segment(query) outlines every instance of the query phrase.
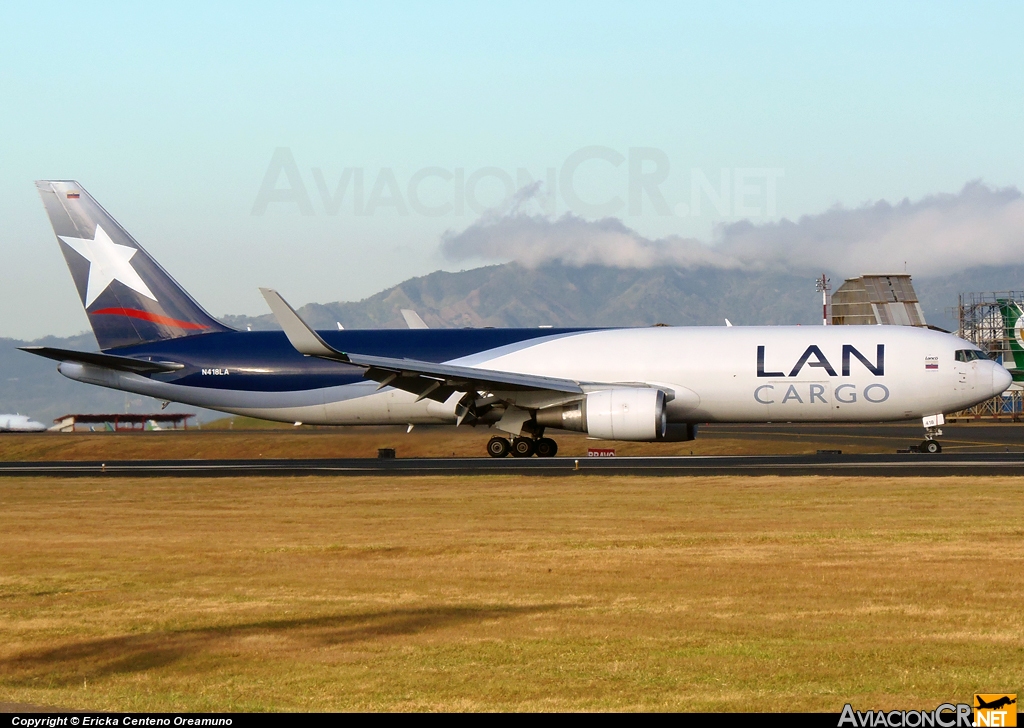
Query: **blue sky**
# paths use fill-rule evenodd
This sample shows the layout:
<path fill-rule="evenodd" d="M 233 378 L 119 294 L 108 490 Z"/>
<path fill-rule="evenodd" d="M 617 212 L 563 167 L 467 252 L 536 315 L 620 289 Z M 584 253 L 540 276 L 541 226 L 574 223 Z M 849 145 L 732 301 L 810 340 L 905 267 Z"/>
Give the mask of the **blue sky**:
<path fill-rule="evenodd" d="M 82 331 L 87 324 L 31 181 L 38 178 L 76 178 L 213 313 L 264 313 L 257 286 L 274 285 L 295 303 L 359 299 L 411 276 L 454 265 L 438 253 L 443 233 L 464 230 L 478 219 L 472 210 L 430 217 L 381 205 L 373 215 L 326 213 L 311 170 L 318 168 L 332 191 L 347 167 L 364 171 L 366 190 L 388 169 L 402 195 L 415 172 L 431 166 L 457 174 L 495 168 L 514 178 L 521 168 L 539 180 L 583 147 L 600 146 L 629 158 L 631 148 L 663 152 L 671 170 L 660 189 L 674 214 L 659 214 L 646 197 L 641 210 L 617 214 L 642 236 L 713 238 L 716 226 L 745 216 L 705 205 L 702 215 L 680 215 L 697 173 L 718 186 L 723 170 L 775 170 L 778 174 L 776 207 L 760 204 L 755 223 L 819 213 L 831 207 L 956 192 L 974 178 L 996 187 L 1020 186 L 1024 145 L 1024 6 L 1017 4 L 864 3 L 852 4 L 509 4 L 303 4 L 293 7 L 247 2 L 210 8 L 205 4 L 4 4 L 0 15 L 0 335 L 25 338 Z M 258 216 L 252 211 L 275 148 L 289 148 L 315 213 L 303 216 L 294 204 L 274 203 Z M 627 166 L 591 160 L 574 178 L 582 196 L 591 199 L 628 198 Z M 501 202 L 499 178 L 484 175 L 476 191 L 481 207 Z M 436 178 L 421 189 L 443 203 L 449 189 Z M 567 210 L 564 199 L 555 202 L 555 215 Z"/>

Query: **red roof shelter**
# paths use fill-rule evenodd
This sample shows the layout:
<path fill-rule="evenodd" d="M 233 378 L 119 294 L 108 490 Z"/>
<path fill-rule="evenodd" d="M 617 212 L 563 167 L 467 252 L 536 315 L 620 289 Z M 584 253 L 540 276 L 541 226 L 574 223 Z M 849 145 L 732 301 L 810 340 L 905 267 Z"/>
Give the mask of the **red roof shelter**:
<path fill-rule="evenodd" d="M 196 417 L 190 413 L 181 414 L 173 413 L 156 413 L 154 414 L 67 414 L 54 420 L 56 429 L 63 431 L 73 431 L 76 425 L 100 424 L 113 426 L 114 431 L 133 431 L 144 430 L 147 423 L 152 422 L 158 425 L 171 425 L 173 429 L 187 429 L 188 419 Z"/>

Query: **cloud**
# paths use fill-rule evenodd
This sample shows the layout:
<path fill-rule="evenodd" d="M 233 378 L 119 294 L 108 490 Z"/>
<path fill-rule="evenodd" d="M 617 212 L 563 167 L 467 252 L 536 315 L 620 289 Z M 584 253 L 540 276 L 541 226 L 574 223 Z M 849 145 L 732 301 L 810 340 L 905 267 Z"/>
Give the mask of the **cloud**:
<path fill-rule="evenodd" d="M 1017 188 L 994 189 L 977 181 L 966 184 L 958 194 L 935 194 L 913 202 L 906 199 L 896 204 L 880 201 L 855 208 L 835 207 L 819 214 L 762 224 L 744 221 L 718 226 L 710 243 L 684 237 L 646 238 L 615 217 L 591 221 L 569 213 L 556 218 L 524 211 L 525 205 L 538 190 L 536 185 L 523 189 L 507 210 L 490 212 L 461 232 L 448 232 L 442 237 L 441 252 L 448 260 L 513 260 L 532 268 L 552 261 L 577 266 L 596 264 L 626 268 L 641 268 L 665 265 L 683 267 L 824 269 L 847 274 L 900 271 L 904 268 L 917 275 L 940 275 L 976 266 L 1017 264 L 1024 260 L 1024 196 Z"/>

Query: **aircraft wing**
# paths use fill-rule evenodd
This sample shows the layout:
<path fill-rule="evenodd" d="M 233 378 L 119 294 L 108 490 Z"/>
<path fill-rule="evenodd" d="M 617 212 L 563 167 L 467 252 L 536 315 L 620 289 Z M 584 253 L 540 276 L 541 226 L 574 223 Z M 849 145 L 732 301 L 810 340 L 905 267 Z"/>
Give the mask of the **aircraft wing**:
<path fill-rule="evenodd" d="M 141 374 L 165 373 L 177 371 L 184 368 L 183 364 L 172 362 L 160 362 L 135 359 L 127 357 L 96 352 L 82 352 L 42 346 L 28 346 L 19 348 L 24 351 L 60 362 L 70 361 L 98 366 L 116 370 Z"/>
<path fill-rule="evenodd" d="M 572 380 L 413 360 L 341 352 L 333 348 L 302 320 L 290 305 L 275 290 L 260 288 L 262 293 L 293 347 L 304 355 L 336 361 L 362 367 L 366 378 L 380 382 L 381 386 L 390 386 L 417 394 L 419 399 L 428 398 L 443 402 L 455 392 L 486 391 L 516 392 L 538 391 L 582 396 L 584 390 L 580 383 Z"/>

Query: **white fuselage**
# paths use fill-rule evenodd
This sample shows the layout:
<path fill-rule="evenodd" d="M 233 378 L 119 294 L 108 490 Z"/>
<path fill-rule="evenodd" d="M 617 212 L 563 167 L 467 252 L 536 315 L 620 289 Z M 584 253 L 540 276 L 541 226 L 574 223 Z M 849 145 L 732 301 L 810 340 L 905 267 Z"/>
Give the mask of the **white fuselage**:
<path fill-rule="evenodd" d="M 669 422 L 875 421 L 907 419 L 957 411 L 1001 393 L 1010 385 L 1010 374 L 990 360 L 958 361 L 956 351 L 978 349 L 953 335 L 925 329 L 896 326 L 664 327 L 583 331 L 540 338 L 451 360 L 450 364 L 574 380 L 583 383 L 617 383 L 659 387 L 667 393 Z M 417 401 L 415 395 L 368 381 L 316 390 L 259 392 L 184 386 L 80 364 L 63 363 L 59 371 L 73 379 L 243 415 L 283 421 L 341 425 L 455 423 L 458 393 L 445 402 Z"/>

